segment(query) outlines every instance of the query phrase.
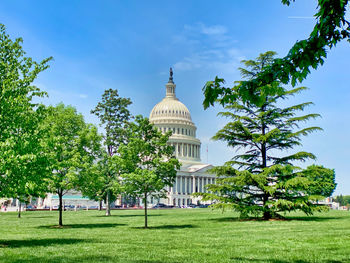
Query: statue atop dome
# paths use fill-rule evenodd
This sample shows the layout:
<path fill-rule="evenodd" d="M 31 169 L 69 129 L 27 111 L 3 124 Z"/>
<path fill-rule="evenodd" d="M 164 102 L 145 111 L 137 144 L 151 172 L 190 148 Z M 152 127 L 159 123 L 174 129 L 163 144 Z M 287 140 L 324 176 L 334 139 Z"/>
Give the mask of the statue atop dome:
<path fill-rule="evenodd" d="M 168 83 L 174 83 L 173 80 L 173 71 L 171 67 L 170 68 L 170 74 Z"/>

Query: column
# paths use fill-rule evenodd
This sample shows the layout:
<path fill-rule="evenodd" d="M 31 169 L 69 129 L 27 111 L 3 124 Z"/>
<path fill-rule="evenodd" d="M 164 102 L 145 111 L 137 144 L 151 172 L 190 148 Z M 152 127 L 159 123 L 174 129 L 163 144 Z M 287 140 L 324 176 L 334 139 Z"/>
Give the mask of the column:
<path fill-rule="evenodd" d="M 187 179 L 189 178 L 185 177 L 184 176 L 185 182 L 184 184 L 185 186 L 184 194 L 187 195 L 188 194 L 187 189 Z"/>
<path fill-rule="evenodd" d="M 177 185 L 178 187 L 177 180 L 177 176 L 175 179 L 174 188 L 173 186 L 174 190 L 174 194 L 177 194 Z"/>
<path fill-rule="evenodd" d="M 202 178 L 202 192 L 206 191 L 205 190 L 205 178 Z"/>
<path fill-rule="evenodd" d="M 196 180 L 194 176 L 192 178 L 192 193 L 195 193 L 195 186 L 196 182 L 195 184 Z"/>
<path fill-rule="evenodd" d="M 182 176 L 179 176 L 180 184 L 179 185 L 180 189 L 179 190 L 179 194 L 182 194 L 182 189 L 183 185 Z"/>
<path fill-rule="evenodd" d="M 194 193 L 192 192 L 193 188 L 192 186 L 193 184 L 193 180 L 191 176 L 187 179 L 189 180 L 188 185 L 189 190 L 189 194 L 190 194 Z"/>

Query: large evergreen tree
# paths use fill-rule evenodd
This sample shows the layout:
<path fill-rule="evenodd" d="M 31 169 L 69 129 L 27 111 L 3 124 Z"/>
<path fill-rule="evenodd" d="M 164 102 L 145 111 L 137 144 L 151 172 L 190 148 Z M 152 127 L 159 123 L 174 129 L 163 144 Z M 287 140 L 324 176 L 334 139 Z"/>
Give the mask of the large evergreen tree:
<path fill-rule="evenodd" d="M 293 165 L 294 161 L 304 161 L 317 158 L 311 153 L 303 151 L 282 155 L 291 151 L 297 146 L 301 145 L 301 137 L 322 129 L 318 127 L 300 127 L 300 123 L 319 117 L 319 114 L 313 114 L 297 115 L 312 103 L 308 102 L 286 107 L 281 107 L 281 101 L 306 89 L 302 87 L 289 89 L 284 88 L 274 81 L 271 85 L 276 92 L 270 93 L 270 89 L 263 87 L 255 91 L 255 104 L 245 99 L 246 94 L 234 86 L 232 91 L 236 101 L 225 106 L 226 111 L 219 114 L 232 120 L 213 137 L 216 140 L 225 141 L 229 146 L 241 151 L 223 166 L 214 168 L 218 176 L 217 183 L 208 187 L 209 193 L 202 193 L 204 199 L 216 200 L 216 207 L 231 207 L 240 212 L 242 216 L 263 214 L 263 219 L 269 219 L 278 216 L 277 212 L 300 210 L 308 214 L 320 208 L 316 201 L 331 195 L 335 187 L 334 178 L 334 171 L 320 166 L 313 165 L 303 169 Z M 256 60 L 242 61 L 247 68 L 240 68 L 242 76 L 247 79 L 252 79 L 273 62 L 274 52 L 270 51 L 260 55 Z"/>

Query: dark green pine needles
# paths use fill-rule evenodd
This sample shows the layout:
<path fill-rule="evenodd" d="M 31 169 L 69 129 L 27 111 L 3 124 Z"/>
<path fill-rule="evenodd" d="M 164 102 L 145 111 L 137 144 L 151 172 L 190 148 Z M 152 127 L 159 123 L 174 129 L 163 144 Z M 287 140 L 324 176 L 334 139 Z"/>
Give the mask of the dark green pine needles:
<path fill-rule="evenodd" d="M 236 99 L 224 107 L 226 111 L 218 114 L 231 119 L 212 139 L 224 141 L 239 153 L 223 165 L 212 170 L 218 175 L 217 184 L 208 186 L 209 193 L 201 193 L 204 199 L 216 201 L 214 207 L 223 208 L 231 208 L 240 212 L 243 217 L 252 215 L 256 216 L 263 215 L 264 220 L 279 216 L 278 212 L 300 210 L 308 214 L 325 207 L 318 205 L 318 201 L 332 194 L 335 187 L 334 178 L 334 171 L 320 166 L 313 165 L 303 169 L 292 164 L 296 161 L 304 161 L 317 158 L 310 152 L 300 151 L 286 155 L 282 153 L 290 152 L 297 146 L 301 146 L 301 137 L 322 129 L 318 127 L 300 128 L 299 123 L 319 117 L 319 114 L 311 114 L 299 115 L 311 102 L 303 103 L 287 107 L 281 107 L 281 101 L 306 89 L 305 87 L 294 88 L 289 90 L 280 86 L 278 82 L 273 82 L 269 88 L 261 87 L 253 91 L 254 99 L 259 97 L 259 103 L 251 103 L 239 88 L 239 83 L 231 89 Z M 247 68 L 239 68 L 244 79 L 252 79 L 267 66 L 272 63 L 275 52 L 270 51 L 260 55 L 256 60 L 242 61 Z M 270 89 L 275 91 L 270 93 Z"/>

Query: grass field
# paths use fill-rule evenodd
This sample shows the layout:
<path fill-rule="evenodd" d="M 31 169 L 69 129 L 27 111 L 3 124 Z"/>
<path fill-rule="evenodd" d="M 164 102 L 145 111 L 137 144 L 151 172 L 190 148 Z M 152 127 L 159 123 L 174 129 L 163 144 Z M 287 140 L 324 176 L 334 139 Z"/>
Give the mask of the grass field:
<path fill-rule="evenodd" d="M 240 221 L 236 219 L 237 214 L 230 212 L 223 213 L 209 209 L 175 209 L 171 210 L 150 210 L 149 223 L 150 229 L 143 229 L 143 210 L 112 210 L 113 216 L 107 218 L 103 215 L 103 211 L 64 211 L 64 223 L 66 227 L 59 229 L 54 227 L 57 223 L 57 212 L 24 212 L 22 219 L 17 219 L 15 213 L 0 213 L 0 262 L 133 262 L 137 263 L 146 262 L 150 263 L 161 262 L 277 262 L 350 262 L 350 212 L 342 211 L 334 211 L 309 217 L 298 214 L 287 215 L 290 220 L 286 221 Z"/>

